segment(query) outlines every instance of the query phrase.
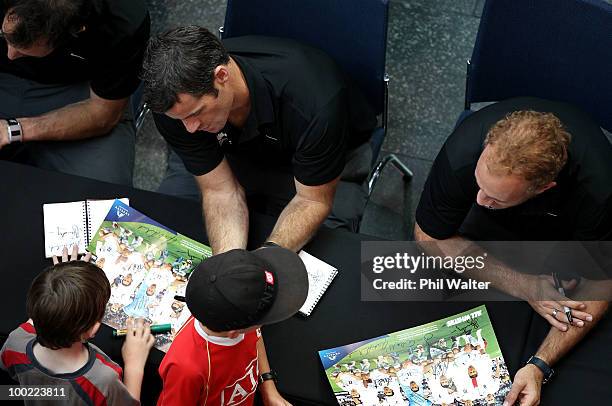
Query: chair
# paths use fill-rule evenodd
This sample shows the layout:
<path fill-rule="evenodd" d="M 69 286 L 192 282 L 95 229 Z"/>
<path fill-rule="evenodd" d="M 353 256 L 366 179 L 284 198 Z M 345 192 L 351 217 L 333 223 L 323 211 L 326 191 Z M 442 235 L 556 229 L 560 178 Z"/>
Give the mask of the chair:
<path fill-rule="evenodd" d="M 466 112 L 470 109 L 472 103 L 496 101 L 518 96 L 531 96 L 572 103 L 590 113 L 602 128 L 612 132 L 612 81 L 611 77 L 612 45 L 612 5 L 600 0 L 486 0 L 472 56 L 467 65 L 465 104 Z"/>
<path fill-rule="evenodd" d="M 384 158 L 374 167 L 387 131 L 388 97 L 388 88 L 389 78 L 385 73 L 385 66 L 388 14 L 388 0 L 362 0 L 357 2 L 353 0 L 268 0 L 264 1 L 242 0 L 228 0 L 224 24 L 220 29 L 220 35 L 224 38 L 252 35 L 260 35 L 290 38 L 310 45 L 325 51 L 360 88 L 371 104 L 377 114 L 382 114 L 382 127 L 374 132 L 371 141 L 373 152 L 372 169 L 368 181 L 368 199 L 372 193 L 383 169 L 389 162 L 401 171 L 405 180 L 410 180 L 413 176 L 411 171 L 393 154 Z"/>

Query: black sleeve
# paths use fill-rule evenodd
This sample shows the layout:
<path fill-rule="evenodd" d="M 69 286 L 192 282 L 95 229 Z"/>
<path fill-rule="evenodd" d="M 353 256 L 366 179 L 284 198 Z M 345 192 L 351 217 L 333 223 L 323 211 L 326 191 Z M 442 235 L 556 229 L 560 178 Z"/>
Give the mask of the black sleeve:
<path fill-rule="evenodd" d="M 344 169 L 346 156 L 346 147 L 348 127 L 346 94 L 344 89 L 325 106 L 319 112 L 311 121 L 301 137 L 295 152 L 292 163 L 295 178 L 304 185 L 313 186 L 322 185 L 331 181 L 340 175 Z"/>
<path fill-rule="evenodd" d="M 440 151 L 434 162 L 423 189 L 416 213 L 416 221 L 421 229 L 429 236 L 440 240 L 452 237 L 457 233 L 475 199 L 474 186 L 475 181 L 471 180 L 469 174 L 471 167 L 463 168 L 457 174 L 451 167 L 447 153 L 446 144 Z"/>
<path fill-rule="evenodd" d="M 195 176 L 203 175 L 213 170 L 222 162 L 224 155 L 218 143 L 215 134 L 199 131 L 192 134 L 186 131 L 182 123 L 178 120 L 172 119 L 162 114 L 154 113 L 154 121 L 159 132 L 182 160 L 187 170 Z"/>
<path fill-rule="evenodd" d="M 116 100 L 128 97 L 136 90 L 140 83 L 139 74 L 142 67 L 144 52 L 150 33 L 150 18 L 148 13 L 145 9 L 145 15 L 144 19 L 138 28 L 132 33 L 126 34 L 125 37 L 114 43 L 108 51 L 100 54 L 100 58 L 95 61 L 97 65 L 94 71 L 94 75 L 90 83 L 91 88 L 94 93 L 102 98 L 110 100 Z"/>

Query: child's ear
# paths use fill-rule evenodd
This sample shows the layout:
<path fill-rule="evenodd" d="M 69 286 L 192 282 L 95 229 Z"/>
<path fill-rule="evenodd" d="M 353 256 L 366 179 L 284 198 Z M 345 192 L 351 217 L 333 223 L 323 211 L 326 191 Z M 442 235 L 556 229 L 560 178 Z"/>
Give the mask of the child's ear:
<path fill-rule="evenodd" d="M 100 322 L 96 322 L 91 328 L 84 333 L 82 334 L 81 339 L 82 341 L 86 341 L 94 337 L 101 325 L 101 323 Z"/>

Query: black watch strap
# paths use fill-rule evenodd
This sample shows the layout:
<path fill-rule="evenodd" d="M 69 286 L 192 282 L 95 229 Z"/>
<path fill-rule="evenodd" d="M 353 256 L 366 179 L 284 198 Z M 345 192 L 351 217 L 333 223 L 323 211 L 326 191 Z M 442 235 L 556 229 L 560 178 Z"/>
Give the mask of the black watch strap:
<path fill-rule="evenodd" d="M 274 371 L 270 370 L 269 372 L 262 373 L 259 377 L 259 383 L 261 384 L 266 381 L 271 380 L 272 380 L 275 382 L 277 382 L 277 375 Z"/>
<path fill-rule="evenodd" d="M 543 384 L 547 383 L 551 379 L 554 374 L 554 370 L 544 361 L 536 356 L 531 356 L 527 362 L 527 364 L 532 364 L 539 368 L 542 372 L 544 375 Z"/>
<path fill-rule="evenodd" d="M 260 246 L 263 247 L 280 247 L 280 245 L 279 245 L 274 242 L 270 241 L 266 241 Z"/>

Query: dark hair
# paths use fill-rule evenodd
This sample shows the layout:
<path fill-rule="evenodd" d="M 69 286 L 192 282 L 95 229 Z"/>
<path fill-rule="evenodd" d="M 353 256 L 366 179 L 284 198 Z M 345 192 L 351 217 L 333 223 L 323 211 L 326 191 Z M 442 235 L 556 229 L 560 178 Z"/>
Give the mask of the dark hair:
<path fill-rule="evenodd" d="M 217 91 L 214 87 L 214 71 L 217 66 L 229 64 L 229 56 L 220 40 L 213 34 L 205 28 L 193 25 L 173 29 L 150 39 L 145 53 L 141 78 L 144 83 L 143 98 L 152 110 L 160 113 L 168 110 L 176 103 L 178 94 L 183 93 L 199 96 L 206 94 L 212 94 L 217 95 Z"/>
<path fill-rule="evenodd" d="M 3 7 L 6 17 L 16 24 L 9 34 L 4 32 L 4 36 L 9 43 L 17 47 L 27 48 L 33 45 L 38 41 L 44 40 L 49 48 L 54 49 L 64 44 L 70 37 L 78 32 L 90 11 L 90 1 L 82 0 L 3 0 Z"/>
<path fill-rule="evenodd" d="M 47 268 L 35 278 L 30 287 L 27 298 L 27 314 L 33 321 L 36 331 L 38 342 L 45 347 L 52 349 L 67 348 L 81 339 L 81 335 L 91 328 L 102 319 L 108 301 L 111 293 L 109 282 L 104 272 L 96 265 L 82 261 L 70 261 Z"/>

